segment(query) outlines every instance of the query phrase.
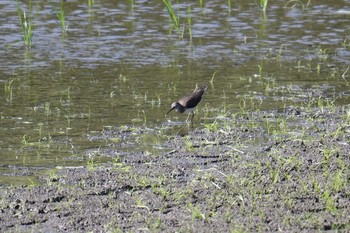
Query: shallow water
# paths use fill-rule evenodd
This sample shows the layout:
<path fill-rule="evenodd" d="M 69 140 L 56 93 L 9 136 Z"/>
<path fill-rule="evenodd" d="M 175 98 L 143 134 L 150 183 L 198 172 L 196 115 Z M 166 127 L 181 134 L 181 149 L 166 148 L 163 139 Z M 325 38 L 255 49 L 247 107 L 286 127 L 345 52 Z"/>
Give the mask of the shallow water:
<path fill-rule="evenodd" d="M 57 166 L 72 166 L 85 164 L 89 157 L 86 150 L 103 146 L 109 142 L 89 140 L 90 136 L 110 127 L 146 125 L 150 127 L 175 127 L 187 117 L 173 112 L 167 120 L 163 115 L 174 100 L 192 91 L 196 82 L 209 84 L 209 89 L 198 110 L 196 127 L 209 123 L 222 114 L 228 117 L 241 109 L 243 100 L 247 105 L 247 110 L 281 109 L 315 99 L 334 101 L 337 105 L 348 104 L 349 100 L 350 49 L 349 22 L 350 1 L 318 1 L 294 6 L 283 1 L 270 2 L 266 14 L 262 13 L 254 1 L 233 1 L 230 10 L 226 1 L 204 1 L 204 5 L 182 3 L 174 6 L 180 18 L 180 33 L 171 29 L 172 25 L 166 9 L 161 2 L 143 1 L 128 2 L 96 1 L 90 8 L 85 1 L 64 1 L 65 22 L 68 26 L 67 34 L 62 33 L 57 14 L 60 5 L 56 2 L 35 2 L 31 13 L 34 32 L 32 39 L 33 47 L 25 49 L 15 3 L 11 1 L 0 1 L 0 11 L 3 16 L 0 20 L 0 135 L 0 170 L 2 174 L 0 183 L 14 183 L 18 178 L 10 179 L 13 174 L 23 174 L 24 180 L 33 175 L 33 180 L 38 173 L 27 171 L 26 167 L 36 167 L 40 171 Z M 22 9 L 29 9 L 25 4 L 20 3 Z M 231 114 L 221 113 L 224 108 Z M 189 6 L 191 12 L 189 25 Z"/>

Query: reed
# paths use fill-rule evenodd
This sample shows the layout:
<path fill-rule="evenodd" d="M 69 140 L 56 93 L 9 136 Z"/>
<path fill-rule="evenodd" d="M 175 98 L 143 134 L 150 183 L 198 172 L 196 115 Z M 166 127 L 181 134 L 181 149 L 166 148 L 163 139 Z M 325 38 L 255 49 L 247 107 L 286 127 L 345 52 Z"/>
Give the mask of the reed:
<path fill-rule="evenodd" d="M 29 6 L 28 4 L 29 9 L 28 10 L 28 14 L 26 14 L 26 11 L 21 9 L 18 0 L 16 2 L 17 15 L 18 14 L 20 20 L 20 24 L 22 29 L 23 37 L 26 48 L 29 49 L 32 45 L 33 26 L 32 23 L 32 1 L 30 0 L 28 2 Z"/>

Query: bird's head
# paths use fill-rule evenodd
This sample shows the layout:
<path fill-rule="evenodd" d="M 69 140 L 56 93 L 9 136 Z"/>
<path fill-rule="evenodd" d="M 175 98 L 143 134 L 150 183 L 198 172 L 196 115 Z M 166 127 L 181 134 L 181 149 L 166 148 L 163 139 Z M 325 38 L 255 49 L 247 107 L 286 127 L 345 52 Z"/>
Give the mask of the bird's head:
<path fill-rule="evenodd" d="M 171 109 L 164 115 L 166 115 L 174 109 L 176 109 L 179 104 L 179 102 L 175 102 L 171 104 Z"/>

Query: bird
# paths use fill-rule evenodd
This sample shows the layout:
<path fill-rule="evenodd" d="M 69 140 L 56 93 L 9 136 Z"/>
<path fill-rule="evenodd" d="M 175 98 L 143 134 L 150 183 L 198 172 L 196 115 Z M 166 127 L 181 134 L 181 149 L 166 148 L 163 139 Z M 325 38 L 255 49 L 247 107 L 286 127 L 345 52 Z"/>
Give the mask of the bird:
<path fill-rule="evenodd" d="M 201 100 L 203 95 L 206 91 L 207 90 L 207 86 L 206 85 L 202 87 L 198 86 L 198 83 L 196 83 L 196 86 L 192 94 L 183 97 L 178 100 L 178 101 L 171 104 L 171 108 L 165 115 L 166 117 L 169 112 L 170 112 L 175 109 L 177 111 L 175 112 L 184 113 L 189 113 L 189 115 L 192 115 L 191 119 L 191 123 L 194 116 L 194 115 L 193 111 L 198 104 Z M 186 121 L 188 120 L 189 116 L 188 117 Z"/>

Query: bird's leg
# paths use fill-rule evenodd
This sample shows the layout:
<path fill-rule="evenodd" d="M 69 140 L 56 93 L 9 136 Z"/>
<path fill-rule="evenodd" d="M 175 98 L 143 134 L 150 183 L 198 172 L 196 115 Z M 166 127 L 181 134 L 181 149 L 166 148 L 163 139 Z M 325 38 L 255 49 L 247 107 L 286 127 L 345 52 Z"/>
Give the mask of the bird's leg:
<path fill-rule="evenodd" d="M 187 119 L 186 120 L 187 123 L 192 123 L 193 118 L 194 116 L 194 112 L 190 112 L 188 115 Z M 191 114 L 191 118 L 189 122 L 189 120 Z"/>
<path fill-rule="evenodd" d="M 186 124 L 188 122 L 189 118 L 189 117 L 191 113 L 189 113 L 186 119 Z"/>

